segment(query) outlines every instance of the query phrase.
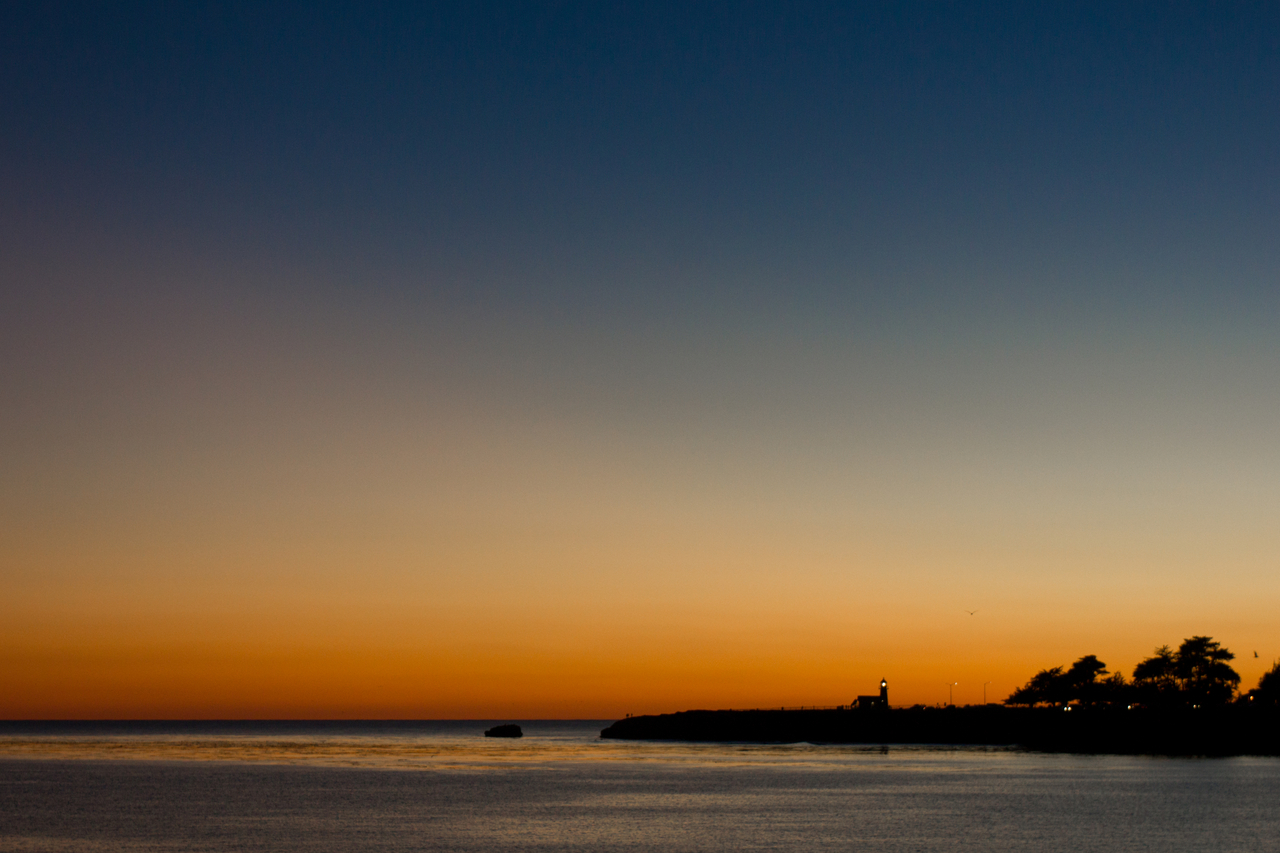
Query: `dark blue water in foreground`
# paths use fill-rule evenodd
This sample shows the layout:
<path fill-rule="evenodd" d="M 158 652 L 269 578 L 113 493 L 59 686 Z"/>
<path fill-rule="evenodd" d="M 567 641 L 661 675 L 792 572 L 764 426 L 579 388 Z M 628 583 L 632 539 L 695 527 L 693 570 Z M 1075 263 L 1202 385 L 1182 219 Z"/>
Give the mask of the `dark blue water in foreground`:
<path fill-rule="evenodd" d="M 602 723 L 522 723 L 528 736 L 516 742 L 481 738 L 486 723 L 368 723 L 0 724 L 0 851 L 495 851 L 532 850 L 633 851 L 809 850 L 1280 851 L 1280 759 L 1174 759 L 1060 756 L 1001 750 L 617 743 L 597 739 Z"/>

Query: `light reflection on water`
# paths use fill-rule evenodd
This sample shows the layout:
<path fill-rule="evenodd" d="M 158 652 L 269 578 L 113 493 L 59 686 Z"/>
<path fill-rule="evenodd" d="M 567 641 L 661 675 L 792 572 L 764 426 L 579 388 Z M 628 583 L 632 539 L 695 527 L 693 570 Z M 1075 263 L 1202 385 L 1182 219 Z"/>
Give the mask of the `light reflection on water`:
<path fill-rule="evenodd" d="M 0 850 L 39 853 L 359 851 L 736 851 L 740 850 L 1011 851 L 1280 851 L 1279 760 L 1267 758 L 1198 759 L 1049 755 L 1009 750 L 783 745 L 644 743 L 600 740 L 601 723 L 532 722 L 518 742 L 481 737 L 488 723 L 338 724 L 0 724 Z"/>
<path fill-rule="evenodd" d="M 521 723 L 526 736 L 519 739 L 483 738 L 488 722 L 442 721 L 391 726 L 377 723 L 361 724 L 296 723 L 183 725 L 170 728 L 163 723 L 90 723 L 33 727 L 35 731 L 7 731 L 0 722 L 0 757 L 97 760 L 216 761 L 393 769 L 437 769 L 588 762 L 650 762 L 718 766 L 767 765 L 835 768 L 854 758 L 861 760 L 907 752 L 938 757 L 953 750 L 936 747 L 790 744 L 723 744 L 621 741 L 599 738 L 599 733 L 610 721 L 528 721 Z M 966 753 L 1008 752 L 1004 749 L 964 748 Z"/>

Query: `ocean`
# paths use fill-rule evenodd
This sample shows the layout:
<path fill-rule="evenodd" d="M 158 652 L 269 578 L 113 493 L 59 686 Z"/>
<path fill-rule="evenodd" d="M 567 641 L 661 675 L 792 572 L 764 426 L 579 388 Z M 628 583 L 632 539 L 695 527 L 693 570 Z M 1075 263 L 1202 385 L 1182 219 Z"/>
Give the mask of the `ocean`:
<path fill-rule="evenodd" d="M 483 738 L 483 730 L 497 721 L 208 723 L 0 723 L 0 851 L 86 851 L 625 851 L 836 850 L 903 851 L 1280 851 L 1280 758 L 1201 759 L 1040 754 L 1010 749 L 651 743 L 600 740 L 597 733 L 610 721 L 519 721 L 527 737 L 512 741 Z"/>

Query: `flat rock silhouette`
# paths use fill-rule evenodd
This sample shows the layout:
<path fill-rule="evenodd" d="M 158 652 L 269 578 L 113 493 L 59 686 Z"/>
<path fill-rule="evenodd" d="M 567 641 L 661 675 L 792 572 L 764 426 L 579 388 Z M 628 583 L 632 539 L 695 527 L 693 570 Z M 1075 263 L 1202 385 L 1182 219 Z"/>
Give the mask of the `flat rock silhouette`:
<path fill-rule="evenodd" d="M 484 732 L 484 737 L 513 738 L 519 738 L 524 735 L 519 725 L 513 724 L 504 724 L 490 728 Z"/>
<path fill-rule="evenodd" d="M 1235 706 L 1162 710 L 1114 708 L 1013 708 L 991 705 L 974 707 L 831 710 L 688 711 L 671 714 L 632 717 L 617 721 L 600 733 L 603 738 L 754 743 L 907 744 L 1014 746 L 1039 751 L 1111 754 L 1198 755 L 1280 755 L 1280 708 Z"/>

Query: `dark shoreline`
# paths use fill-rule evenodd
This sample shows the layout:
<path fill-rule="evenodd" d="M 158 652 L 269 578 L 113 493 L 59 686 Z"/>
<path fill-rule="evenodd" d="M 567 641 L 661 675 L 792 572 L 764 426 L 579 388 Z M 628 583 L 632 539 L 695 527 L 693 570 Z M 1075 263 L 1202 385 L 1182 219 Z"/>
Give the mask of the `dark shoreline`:
<path fill-rule="evenodd" d="M 1280 756 L 1280 711 L 1268 708 L 1243 707 L 1155 709 L 1099 708 L 1014 708 L 992 705 L 971 707 L 833 710 L 695 710 L 669 714 L 629 717 L 615 722 L 601 732 L 602 738 L 707 742 L 853 744 L 921 744 L 967 746 L 1008 746 L 1048 752 L 1206 756 Z"/>

